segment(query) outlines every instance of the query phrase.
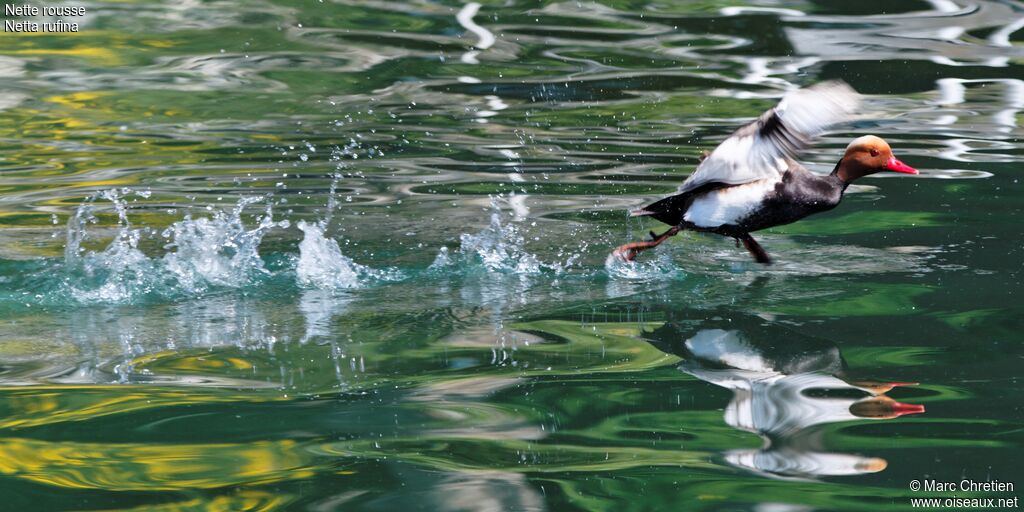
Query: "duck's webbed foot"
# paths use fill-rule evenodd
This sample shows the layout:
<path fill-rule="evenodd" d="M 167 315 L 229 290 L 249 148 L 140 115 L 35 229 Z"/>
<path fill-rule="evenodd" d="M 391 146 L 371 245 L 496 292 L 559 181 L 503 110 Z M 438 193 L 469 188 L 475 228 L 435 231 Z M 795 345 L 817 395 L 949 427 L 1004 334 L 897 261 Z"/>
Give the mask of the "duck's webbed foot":
<path fill-rule="evenodd" d="M 653 231 L 650 234 L 653 240 L 648 241 L 628 243 L 620 246 L 614 250 L 612 254 L 617 258 L 623 261 L 633 261 L 640 252 L 656 247 L 672 236 L 676 235 L 681 229 L 678 225 L 670 228 L 660 235 L 656 235 Z"/>
<path fill-rule="evenodd" d="M 748 234 L 744 234 L 736 237 L 736 240 L 743 243 L 744 247 L 749 251 L 754 258 L 756 262 L 767 265 L 771 264 L 772 260 L 762 246 Z"/>

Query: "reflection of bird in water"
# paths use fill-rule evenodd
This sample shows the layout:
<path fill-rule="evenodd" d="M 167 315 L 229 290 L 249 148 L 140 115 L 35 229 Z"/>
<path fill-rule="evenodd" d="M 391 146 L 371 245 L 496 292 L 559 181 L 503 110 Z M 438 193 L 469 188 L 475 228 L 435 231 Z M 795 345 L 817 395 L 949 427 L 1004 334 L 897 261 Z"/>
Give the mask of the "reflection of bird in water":
<path fill-rule="evenodd" d="M 624 261 L 633 260 L 639 252 L 655 247 L 682 230 L 707 232 L 735 238 L 738 245 L 741 241 L 758 263 L 771 263 L 768 253 L 750 236 L 751 232 L 794 222 L 812 214 L 826 211 L 838 206 L 848 185 L 862 177 L 883 171 L 917 174 L 916 170 L 897 159 L 886 142 L 879 137 L 867 135 L 852 141 L 830 175 L 823 176 L 812 173 L 796 161 L 799 153 L 827 126 L 844 121 L 859 107 L 859 96 L 844 82 L 829 82 L 788 93 L 779 104 L 752 122 L 740 128 L 703 159 L 675 194 L 631 213 L 635 216 L 649 216 L 672 227 L 659 235 L 652 233 L 652 240 L 622 245 L 612 253 Z"/>
<path fill-rule="evenodd" d="M 893 388 L 911 383 L 854 381 L 846 376 L 846 365 L 837 346 L 822 340 L 808 337 L 752 317 L 744 318 L 733 316 L 729 319 L 702 321 L 691 326 L 684 322 L 669 322 L 647 335 L 648 340 L 659 349 L 683 357 L 680 370 L 707 382 L 732 390 L 734 395 L 725 412 L 725 422 L 736 428 L 756 433 L 767 441 L 760 450 L 730 450 L 723 455 L 731 464 L 773 477 L 804 478 L 872 473 L 884 470 L 888 462 L 879 458 L 827 452 L 818 427 L 825 424 L 868 419 L 891 419 L 907 414 L 924 413 L 924 406 L 900 403 L 884 395 Z"/>

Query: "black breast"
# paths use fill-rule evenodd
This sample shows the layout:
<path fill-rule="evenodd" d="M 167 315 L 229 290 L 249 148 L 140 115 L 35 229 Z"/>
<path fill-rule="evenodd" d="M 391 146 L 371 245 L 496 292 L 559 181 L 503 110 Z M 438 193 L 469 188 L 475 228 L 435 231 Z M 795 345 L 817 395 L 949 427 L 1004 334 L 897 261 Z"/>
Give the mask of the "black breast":
<path fill-rule="evenodd" d="M 839 204 L 844 188 L 842 182 L 834 176 L 820 176 L 808 171 L 794 162 L 784 174 L 781 182 L 777 184 L 773 193 L 768 195 L 758 208 L 740 222 L 739 227 L 749 232 L 794 222 L 812 214 L 832 209 Z"/>

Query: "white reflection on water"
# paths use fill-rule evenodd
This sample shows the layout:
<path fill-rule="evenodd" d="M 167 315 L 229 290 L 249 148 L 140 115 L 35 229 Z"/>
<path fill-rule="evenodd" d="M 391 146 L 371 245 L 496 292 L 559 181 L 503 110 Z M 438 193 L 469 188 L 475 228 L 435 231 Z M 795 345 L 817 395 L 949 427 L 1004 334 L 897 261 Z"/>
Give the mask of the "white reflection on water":
<path fill-rule="evenodd" d="M 443 512 L 461 512 L 468 511 L 491 512 L 513 511 L 534 512 L 548 510 L 545 498 L 528 476 L 522 473 L 485 469 L 460 471 L 454 472 L 422 469 L 415 466 L 395 463 L 389 466 L 401 483 L 403 492 L 389 494 L 369 500 L 369 510 L 435 510 Z M 310 509 L 316 511 L 331 511 L 345 509 L 346 502 L 356 496 L 340 495 Z"/>
<path fill-rule="evenodd" d="M 966 84 L 982 84 L 986 96 L 990 96 L 993 89 L 1002 90 L 999 100 L 1006 107 L 993 113 L 991 117 L 997 131 L 1008 133 L 1018 126 L 1016 116 L 1024 107 L 1024 81 L 1017 79 L 973 79 L 943 78 L 936 81 L 940 97 L 935 101 L 941 106 L 953 106 L 965 103 L 968 90 Z M 948 114 L 934 124 L 950 125 L 956 123 L 959 119 L 958 115 Z M 955 160 L 957 155 L 943 155 Z M 1002 87 L 987 87 L 988 84 L 994 84 Z M 977 122 L 973 118 L 971 122 Z"/>
<path fill-rule="evenodd" d="M 467 4 L 457 13 L 456 18 L 459 24 L 469 31 L 476 35 L 478 39 L 474 46 L 477 50 L 468 51 L 462 55 L 461 61 L 468 64 L 480 64 L 476 57 L 480 51 L 490 48 L 495 42 L 495 37 L 493 33 L 474 22 L 473 18 L 478 12 L 481 6 L 479 3 L 472 2 Z"/>
<path fill-rule="evenodd" d="M 946 1 L 931 1 L 934 11 L 862 16 L 811 15 L 803 19 L 816 23 L 815 28 L 787 26 L 785 30 L 787 36 L 799 53 L 824 57 L 833 60 L 864 58 L 869 50 L 871 59 L 886 60 L 927 59 L 939 64 L 952 66 L 977 65 L 996 67 L 1006 66 L 1010 58 L 1019 58 L 1024 52 L 1021 48 L 1007 45 L 1008 35 L 1019 28 L 1020 16 L 1011 5 L 988 2 L 971 3 L 962 6 Z M 987 40 L 988 45 L 962 39 L 965 33 L 994 27 L 999 29 L 996 36 Z"/>
<path fill-rule="evenodd" d="M 460 57 L 462 62 L 468 64 L 479 64 L 477 57 L 481 52 L 492 47 L 496 40 L 495 35 L 490 31 L 476 23 L 473 19 L 477 14 L 481 6 L 479 3 L 473 2 L 465 5 L 456 15 L 457 22 L 463 27 L 477 36 L 478 41 L 472 46 L 476 49 L 467 51 Z M 502 110 L 506 109 L 509 105 L 496 95 L 485 95 L 483 99 L 487 107 L 477 107 L 474 113 L 476 117 L 475 121 L 479 123 L 487 123 L 489 118 L 495 116 Z M 468 84 L 476 84 L 481 83 L 480 78 L 463 74 L 456 79 L 461 82 Z M 473 100 L 475 104 L 478 100 Z"/>

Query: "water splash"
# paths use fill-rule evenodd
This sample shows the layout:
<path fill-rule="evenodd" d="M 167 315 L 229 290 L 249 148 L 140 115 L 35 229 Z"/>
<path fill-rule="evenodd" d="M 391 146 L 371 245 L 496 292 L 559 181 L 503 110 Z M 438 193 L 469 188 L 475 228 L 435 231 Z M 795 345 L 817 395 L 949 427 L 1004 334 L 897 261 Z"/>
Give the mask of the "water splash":
<path fill-rule="evenodd" d="M 64 282 L 74 300 L 85 302 L 122 302 L 140 294 L 146 294 L 158 285 L 158 272 L 154 271 L 152 261 L 138 249 L 142 231 L 132 228 L 127 216 L 128 208 L 126 197 L 133 193 L 130 189 L 112 189 L 91 196 L 80 206 L 69 220 L 67 228 L 67 242 L 65 248 L 65 275 Z M 98 252 L 85 250 L 82 245 L 89 237 L 88 225 L 98 222 L 93 209 L 95 201 L 102 198 L 112 202 L 118 215 L 118 226 L 115 236 L 105 249 Z"/>
<path fill-rule="evenodd" d="M 464 258 L 463 262 L 482 266 L 487 272 L 508 273 L 526 275 L 538 274 L 546 270 L 561 274 L 577 264 L 586 246 L 578 252 L 559 251 L 558 256 L 563 261 L 549 262 L 541 261 L 537 256 L 525 249 L 526 240 L 518 224 L 513 222 L 503 223 L 501 211 L 497 207 L 496 202 L 492 202 L 493 210 L 488 227 L 475 234 L 464 233 L 460 237 L 459 254 Z M 455 260 L 449 256 L 445 247 L 430 267 L 434 269 L 455 264 Z"/>
<path fill-rule="evenodd" d="M 390 268 L 379 270 L 358 263 L 343 254 L 337 241 L 327 238 L 324 233 L 331 221 L 338 207 L 337 190 L 339 182 L 342 178 L 341 170 L 344 165 L 338 164 L 337 172 L 332 175 L 325 213 L 322 219 L 315 223 L 300 222 L 296 225 L 305 235 L 299 246 L 300 252 L 296 266 L 296 278 L 300 287 L 325 290 L 342 290 L 362 288 L 374 283 L 386 281 L 397 281 L 404 278 L 403 274 L 396 269 Z"/>
<path fill-rule="evenodd" d="M 160 257 L 149 257 L 139 249 L 139 243 L 151 230 L 133 228 L 128 218 L 129 206 L 127 198 L 133 194 L 144 198 L 149 196 L 148 192 L 134 192 L 129 189 L 105 191 L 88 198 L 68 221 L 62 287 L 57 296 L 67 295 L 79 303 L 130 303 L 147 296 L 197 295 L 213 287 L 240 288 L 252 283 L 257 276 L 268 274 L 258 252 L 259 245 L 266 233 L 274 227 L 288 228 L 288 221 L 274 222 L 270 203 L 254 229 L 247 229 L 242 219 L 244 208 L 267 198 L 260 196 L 242 198 L 231 211 L 215 211 L 211 217 L 195 219 L 189 216 L 173 224 L 160 234 L 170 241 L 163 247 L 171 251 Z M 100 251 L 87 251 L 82 244 L 91 237 L 88 227 L 97 221 L 93 210 L 96 199 L 106 199 L 112 203 L 118 216 L 117 232 L 109 244 Z"/>
<path fill-rule="evenodd" d="M 625 261 L 613 254 L 607 256 L 605 262 L 605 270 L 611 279 L 618 279 L 638 281 L 653 281 L 678 279 L 685 276 L 685 272 L 674 263 L 670 250 L 657 250 L 652 253 L 644 254 L 645 258 L 629 261 Z"/>
<path fill-rule="evenodd" d="M 440 271 L 454 264 L 450 251 L 447 246 L 443 246 L 439 250 L 432 263 L 427 267 L 427 272 Z"/>
<path fill-rule="evenodd" d="M 188 216 L 163 231 L 163 236 L 171 240 L 164 248 L 176 250 L 163 256 L 163 265 L 188 293 L 200 293 L 211 287 L 239 287 L 251 282 L 255 276 L 268 274 L 258 251 L 258 247 L 266 233 L 274 227 L 286 228 L 291 224 L 286 220 L 275 223 L 271 204 L 267 203 L 264 215 L 259 218 L 256 227 L 250 230 L 245 227 L 241 217 L 245 207 L 266 199 L 259 196 L 241 198 L 231 212 L 215 211 L 212 217 L 195 219 Z"/>
<path fill-rule="evenodd" d="M 289 228 L 290 221 L 274 221 L 272 205 L 265 196 L 242 197 L 231 210 L 213 210 L 211 216 L 196 218 L 189 215 L 160 232 L 167 252 L 160 256 L 148 256 L 139 247 L 140 241 L 149 236 L 156 236 L 151 229 L 134 229 L 129 220 L 129 196 L 148 197 L 148 193 L 122 189 L 105 191 L 88 198 L 68 220 L 64 265 L 60 270 L 62 286 L 51 294 L 51 298 L 70 299 L 79 303 L 133 303 L 148 297 L 164 297 L 197 296 L 217 288 L 247 288 L 276 273 L 269 271 L 258 249 L 265 235 L 274 228 Z M 343 254 L 337 242 L 326 237 L 323 232 L 337 205 L 333 195 L 337 181 L 336 175 L 325 218 L 316 223 L 299 222 L 298 227 L 304 234 L 294 268 L 297 284 L 304 288 L 334 290 L 361 288 L 377 282 L 396 281 L 405 278 L 399 270 L 390 268 L 380 270 L 359 264 Z M 117 232 L 107 246 L 99 251 L 87 251 L 82 244 L 94 236 L 88 227 L 98 221 L 93 208 L 98 199 L 110 200 L 118 216 Z M 266 202 L 264 212 L 258 216 L 254 227 L 249 228 L 243 220 L 243 212 L 259 202 Z M 46 283 L 50 272 L 36 276 Z"/>
<path fill-rule="evenodd" d="M 324 236 L 322 225 L 299 221 L 298 227 L 305 235 L 299 246 L 300 253 L 296 269 L 297 280 L 300 286 L 321 289 L 350 289 L 361 288 L 377 282 L 386 281 L 397 281 L 403 279 L 403 274 L 396 269 L 376 269 L 357 263 L 343 254 L 337 242 Z"/>
<path fill-rule="evenodd" d="M 462 234 L 460 238 L 460 253 L 471 255 L 475 255 L 487 270 L 499 272 L 509 272 L 521 274 L 537 274 L 545 267 L 535 255 L 526 251 L 524 247 L 525 241 L 517 226 L 513 224 L 503 225 L 498 211 L 491 214 L 491 220 L 487 229 L 475 234 Z"/>

